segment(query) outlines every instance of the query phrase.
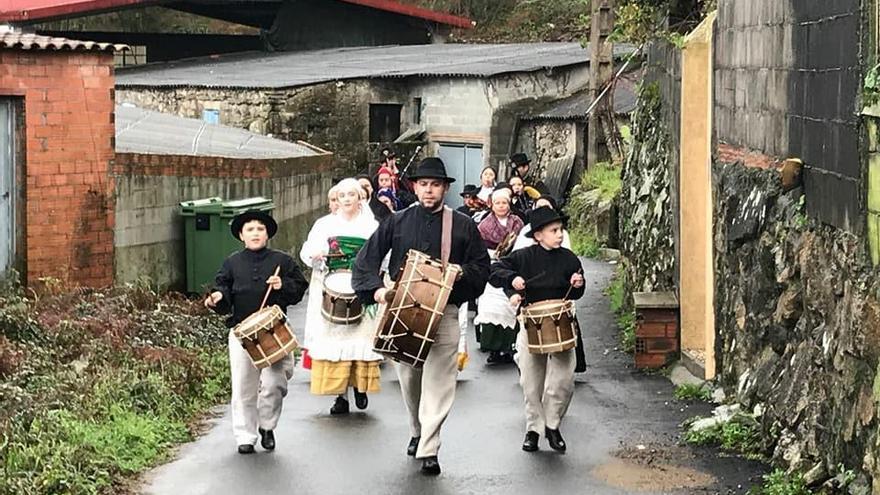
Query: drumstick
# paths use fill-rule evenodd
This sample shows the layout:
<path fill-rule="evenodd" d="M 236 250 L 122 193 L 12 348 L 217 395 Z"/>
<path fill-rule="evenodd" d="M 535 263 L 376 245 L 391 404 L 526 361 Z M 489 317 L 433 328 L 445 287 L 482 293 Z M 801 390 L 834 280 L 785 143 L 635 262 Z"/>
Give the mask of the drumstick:
<path fill-rule="evenodd" d="M 272 285 L 269 285 L 269 286 L 263 299 L 260 308 L 261 311 L 263 309 L 266 303 L 270 293 L 272 289 Z M 278 265 L 275 270 L 273 274 L 273 276 L 278 276 L 278 275 L 280 271 L 280 265 Z"/>
<path fill-rule="evenodd" d="M 570 293 L 574 286 L 573 284 L 570 284 L 569 288 L 564 297 L 563 300 L 567 300 Z M 580 269 L 575 273 L 582 273 L 583 271 L 584 270 Z"/>

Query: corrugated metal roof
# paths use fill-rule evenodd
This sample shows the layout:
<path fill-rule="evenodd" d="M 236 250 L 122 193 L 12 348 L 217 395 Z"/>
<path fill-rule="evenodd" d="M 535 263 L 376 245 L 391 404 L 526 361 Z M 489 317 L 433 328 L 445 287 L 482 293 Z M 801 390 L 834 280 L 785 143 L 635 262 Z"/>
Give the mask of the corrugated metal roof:
<path fill-rule="evenodd" d="M 589 52 L 577 43 L 528 43 L 524 44 L 443 44 L 373 47 L 339 48 L 300 52 L 259 53 L 254 52 L 217 56 L 118 69 L 116 83 L 118 87 L 186 87 L 271 89 L 302 86 L 337 80 L 418 76 L 429 77 L 485 77 L 506 73 L 529 72 L 559 67 L 589 63 Z M 615 55 L 621 57 L 633 51 L 630 45 L 615 46 Z"/>
<path fill-rule="evenodd" d="M 541 119 L 554 120 L 585 119 L 591 102 L 588 92 L 583 91 L 569 97 L 555 101 L 535 111 L 522 119 L 527 120 L 537 120 Z M 627 115 L 636 109 L 637 97 L 634 79 L 628 77 L 618 79 L 614 88 L 613 101 L 615 115 Z"/>
<path fill-rule="evenodd" d="M 289 142 L 226 126 L 207 123 L 199 120 L 151 111 L 127 105 L 116 105 L 116 152 L 129 153 L 226 157 L 245 159 L 277 159 L 312 156 L 326 153 L 319 149 L 305 144 Z"/>
<path fill-rule="evenodd" d="M 128 45 L 73 40 L 64 38 L 44 36 L 28 33 L 5 31 L 0 28 L 0 48 L 31 50 L 60 50 L 83 51 L 120 51 L 129 49 Z"/>

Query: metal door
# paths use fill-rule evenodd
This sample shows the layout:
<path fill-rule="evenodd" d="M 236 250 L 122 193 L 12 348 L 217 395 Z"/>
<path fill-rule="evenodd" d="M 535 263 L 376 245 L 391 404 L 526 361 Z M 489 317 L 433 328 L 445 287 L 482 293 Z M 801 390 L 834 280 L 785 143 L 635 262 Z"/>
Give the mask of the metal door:
<path fill-rule="evenodd" d="M 15 231 L 14 227 L 15 213 L 15 175 L 14 150 L 14 109 L 13 100 L 0 97 L 0 276 L 4 275 L 12 266 L 15 255 Z"/>
<path fill-rule="evenodd" d="M 444 162 L 448 175 L 455 178 L 456 182 L 452 183 L 446 199 L 447 203 L 450 207 L 456 208 L 464 204 L 460 194 L 465 184 L 479 184 L 479 177 L 483 164 L 482 146 L 473 144 L 441 143 L 439 149 L 439 158 Z"/>

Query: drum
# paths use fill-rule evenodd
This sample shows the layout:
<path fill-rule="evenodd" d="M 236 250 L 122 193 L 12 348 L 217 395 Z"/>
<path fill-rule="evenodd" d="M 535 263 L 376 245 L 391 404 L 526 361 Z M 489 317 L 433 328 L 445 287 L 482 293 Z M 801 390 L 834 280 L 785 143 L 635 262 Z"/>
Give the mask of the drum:
<path fill-rule="evenodd" d="M 519 318 L 521 326 L 527 331 L 528 349 L 531 354 L 545 354 L 562 352 L 575 348 L 577 337 L 577 324 L 574 313 L 574 306 L 572 300 L 547 300 L 531 304 L 522 308 Z"/>
<path fill-rule="evenodd" d="M 321 312 L 325 319 L 333 323 L 345 325 L 357 324 L 362 318 L 364 310 L 361 302 L 352 287 L 352 273 L 348 270 L 340 270 L 326 274 L 323 284 L 323 299 Z"/>
<path fill-rule="evenodd" d="M 280 360 L 295 350 L 298 346 L 297 340 L 291 328 L 287 325 L 284 313 L 277 305 L 273 305 L 252 314 L 234 328 L 233 333 L 240 342 L 251 358 L 255 367 L 259 369 L 267 367 Z"/>
<path fill-rule="evenodd" d="M 392 296 L 385 306 L 380 319 L 374 344 L 374 351 L 384 355 L 395 361 L 419 368 L 423 366 L 432 345 L 454 283 L 461 268 L 456 265 L 448 265 L 444 271 L 442 263 L 419 251 L 410 250 L 407 254 L 404 268 L 390 292 Z"/>

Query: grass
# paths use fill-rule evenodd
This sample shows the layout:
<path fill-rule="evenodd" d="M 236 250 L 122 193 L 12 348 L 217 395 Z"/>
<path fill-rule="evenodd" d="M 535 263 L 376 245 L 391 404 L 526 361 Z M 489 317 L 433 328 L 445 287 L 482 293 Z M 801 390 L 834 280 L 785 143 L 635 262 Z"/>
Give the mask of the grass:
<path fill-rule="evenodd" d="M 687 444 L 703 446 L 718 446 L 727 451 L 738 453 L 749 459 L 763 460 L 763 453 L 760 430 L 754 419 L 748 416 L 740 415 L 733 418 L 729 422 L 696 431 L 689 430 L 684 433 L 683 439 Z"/>
<path fill-rule="evenodd" d="M 626 352 L 632 354 L 635 349 L 635 314 L 633 310 L 629 309 L 626 303 L 626 293 L 624 285 L 624 273 L 620 264 L 619 269 L 615 274 L 605 292 L 609 298 L 610 308 L 612 312 L 616 315 L 616 321 L 620 334 L 620 340 L 621 348 Z"/>
<path fill-rule="evenodd" d="M 168 458 L 173 445 L 193 439 L 198 419 L 211 407 L 226 400 L 230 391 L 225 329 L 218 318 L 208 314 L 198 304 L 173 295 L 161 296 L 143 286 L 96 291 L 87 289 L 70 291 L 45 283 L 46 292 L 25 294 L 21 287 L 0 287 L 0 418 L 0 493 L 39 494 L 84 494 L 127 493 L 126 487 L 136 474 Z"/>
<path fill-rule="evenodd" d="M 620 191 L 622 186 L 621 173 L 621 167 L 607 162 L 600 162 L 593 166 L 582 175 L 580 183 L 582 189 L 586 191 L 598 189 L 600 192 L 600 199 L 604 201 L 613 199 Z"/>
<path fill-rule="evenodd" d="M 802 474 L 788 474 L 783 470 L 777 468 L 772 472 L 763 476 L 763 485 L 750 489 L 748 495 L 808 495 L 812 493 L 807 487 Z"/>
<path fill-rule="evenodd" d="M 577 227 L 572 229 L 569 233 L 571 240 L 572 250 L 576 255 L 592 258 L 598 257 L 601 246 L 599 241 L 593 233 L 581 227 Z"/>
<path fill-rule="evenodd" d="M 695 400 L 707 402 L 711 399 L 711 393 L 707 388 L 702 385 L 682 384 L 677 386 L 673 394 L 676 399 L 681 400 Z"/>

